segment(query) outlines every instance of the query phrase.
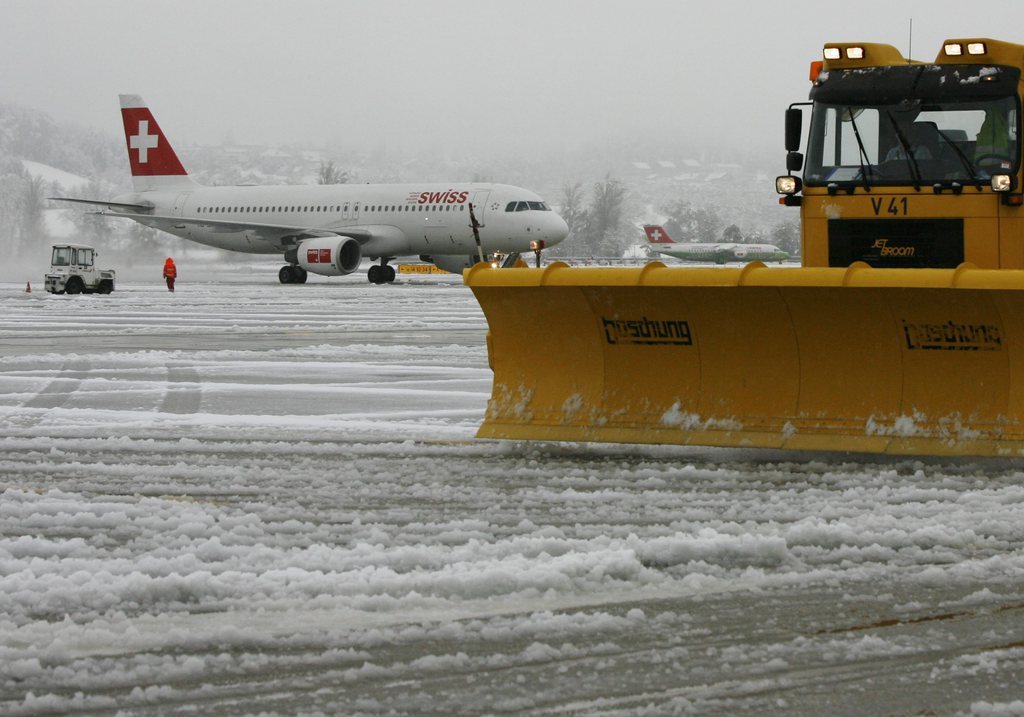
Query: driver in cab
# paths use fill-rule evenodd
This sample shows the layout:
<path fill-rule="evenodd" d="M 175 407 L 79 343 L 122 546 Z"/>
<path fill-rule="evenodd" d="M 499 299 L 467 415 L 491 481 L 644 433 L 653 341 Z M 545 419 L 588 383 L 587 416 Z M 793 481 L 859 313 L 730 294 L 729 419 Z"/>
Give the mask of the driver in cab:
<path fill-rule="evenodd" d="M 939 158 L 939 137 L 936 125 L 932 122 L 914 122 L 900 126 L 898 125 L 893 128 L 897 138 L 896 144 L 891 147 L 884 158 L 884 162 L 906 159 L 910 156 L 917 160 L 929 160 Z"/>
<path fill-rule="evenodd" d="M 977 166 L 989 169 L 1008 169 L 1012 168 L 1013 147 L 1015 143 L 1015 138 L 1011 136 L 1011 126 L 1005 112 L 990 109 L 986 113 L 986 117 L 977 134 L 974 155 L 974 161 Z"/>

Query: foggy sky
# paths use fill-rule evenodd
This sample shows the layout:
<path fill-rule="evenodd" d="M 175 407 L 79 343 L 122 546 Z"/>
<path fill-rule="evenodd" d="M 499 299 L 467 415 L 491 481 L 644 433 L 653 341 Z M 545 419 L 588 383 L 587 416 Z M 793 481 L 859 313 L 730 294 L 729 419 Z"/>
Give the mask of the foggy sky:
<path fill-rule="evenodd" d="M 782 111 L 791 102 L 807 99 L 807 69 L 827 41 L 887 41 L 906 54 L 913 17 L 913 58 L 932 61 L 947 37 L 984 36 L 1024 43 L 1024 3 L 1017 0 L 862 0 L 846 3 L 648 0 L 529 0 L 271 1 L 151 0 L 0 0 L 0 99 L 42 109 L 55 118 L 120 135 L 117 93 L 142 94 L 175 144 L 216 144 L 226 139 L 239 143 L 377 145 L 400 148 L 464 146 L 530 153 L 586 141 L 629 141 L 633 137 L 656 136 L 781 148 Z"/>

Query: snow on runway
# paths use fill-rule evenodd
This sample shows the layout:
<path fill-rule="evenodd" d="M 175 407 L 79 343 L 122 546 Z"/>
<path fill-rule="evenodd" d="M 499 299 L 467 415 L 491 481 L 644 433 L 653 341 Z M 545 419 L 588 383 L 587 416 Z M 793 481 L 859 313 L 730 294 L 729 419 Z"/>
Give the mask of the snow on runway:
<path fill-rule="evenodd" d="M 864 715 L 871 714 L 1024 715 L 1024 475 L 1018 462 L 923 460 L 670 447 L 494 442 L 473 439 L 490 393 L 483 314 L 458 279 L 377 286 L 355 278 L 293 287 L 266 282 L 182 285 L 174 296 L 154 285 L 121 285 L 112 296 L 50 296 L 0 284 L 0 714 L 203 714 Z"/>

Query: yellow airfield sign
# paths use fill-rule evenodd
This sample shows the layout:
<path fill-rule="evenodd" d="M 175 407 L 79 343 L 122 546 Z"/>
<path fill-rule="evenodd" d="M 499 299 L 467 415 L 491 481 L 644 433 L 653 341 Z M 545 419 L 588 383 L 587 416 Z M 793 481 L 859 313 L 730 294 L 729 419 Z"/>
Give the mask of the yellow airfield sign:
<path fill-rule="evenodd" d="M 401 264 L 398 268 L 400 274 L 449 274 L 432 264 Z"/>

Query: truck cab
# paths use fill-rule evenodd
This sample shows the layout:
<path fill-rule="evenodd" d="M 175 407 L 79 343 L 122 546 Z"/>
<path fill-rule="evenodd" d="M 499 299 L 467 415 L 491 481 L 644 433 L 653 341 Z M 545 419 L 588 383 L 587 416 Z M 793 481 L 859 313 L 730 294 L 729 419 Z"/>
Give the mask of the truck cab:
<path fill-rule="evenodd" d="M 50 271 L 45 275 L 45 287 L 48 292 L 58 294 L 70 294 L 91 293 L 110 294 L 115 288 L 115 271 L 111 269 L 97 269 L 96 264 L 97 253 L 93 247 L 73 244 L 59 244 L 52 247 Z"/>
<path fill-rule="evenodd" d="M 1021 193 L 1021 76 L 1024 46 L 981 38 L 947 40 L 932 64 L 907 59 L 893 46 L 867 43 L 826 43 L 822 61 L 812 63 L 810 102 L 794 104 L 787 113 L 787 175 L 776 180 L 785 205 L 800 206 L 803 265 L 842 268 L 858 261 L 880 268 L 954 268 L 967 261 L 981 268 L 1024 269 L 1024 197 Z M 800 105 L 811 106 L 806 155 L 799 152 L 803 121 Z"/>

